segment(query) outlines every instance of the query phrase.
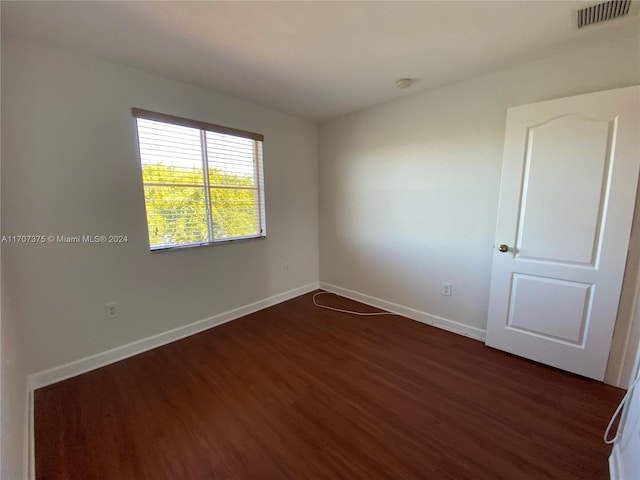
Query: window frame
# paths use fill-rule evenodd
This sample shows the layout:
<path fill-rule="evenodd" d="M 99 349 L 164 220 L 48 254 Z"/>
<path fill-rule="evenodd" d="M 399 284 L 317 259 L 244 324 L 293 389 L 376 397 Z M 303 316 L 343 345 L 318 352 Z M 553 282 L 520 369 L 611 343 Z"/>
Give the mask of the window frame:
<path fill-rule="evenodd" d="M 205 207 L 207 214 L 207 241 L 171 245 L 151 246 L 151 239 L 147 202 L 145 194 L 145 210 L 148 244 L 151 252 L 158 252 L 197 247 L 207 246 L 255 239 L 266 238 L 266 208 L 264 182 L 263 149 L 264 135 L 257 133 L 167 114 L 160 113 L 133 107 L 131 111 L 136 123 L 136 132 L 138 159 L 142 175 L 142 186 L 144 191 L 146 186 L 155 186 L 144 182 L 144 165 L 140 145 L 140 135 L 137 120 L 142 119 L 160 122 L 173 125 L 198 129 L 203 140 L 203 147 L 207 146 L 205 133 L 210 132 L 253 140 L 253 163 L 255 187 L 224 185 L 210 185 L 208 151 L 205 149 L 201 150 L 202 163 L 203 185 L 182 184 L 178 183 L 172 184 L 168 183 L 156 186 L 195 187 L 204 189 L 205 195 Z M 259 230 L 258 234 L 217 239 L 213 237 L 213 227 L 214 217 L 210 197 L 212 188 L 227 188 L 237 190 L 254 190 L 256 196 L 255 207 L 257 211 L 257 219 Z"/>

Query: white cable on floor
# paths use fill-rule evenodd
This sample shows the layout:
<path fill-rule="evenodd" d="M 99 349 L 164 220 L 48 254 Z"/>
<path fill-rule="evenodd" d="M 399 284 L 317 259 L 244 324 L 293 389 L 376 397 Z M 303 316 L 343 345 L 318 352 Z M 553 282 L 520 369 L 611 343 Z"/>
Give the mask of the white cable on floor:
<path fill-rule="evenodd" d="M 389 315 L 399 315 L 391 312 L 377 312 L 369 313 L 357 312 L 328 306 L 319 304 L 315 301 L 317 296 L 331 293 L 332 292 L 319 292 L 313 295 L 313 302 L 315 306 L 339 312 L 357 315 L 362 316 L 366 316 Z"/>
<path fill-rule="evenodd" d="M 618 431 L 613 439 L 609 440 L 607 438 L 614 422 L 617 417 L 632 393 L 637 384 L 640 379 L 640 372 L 637 376 L 628 389 L 625 395 L 618 406 L 610 420 L 603 437 L 604 443 L 608 444 L 612 444 L 618 439 L 620 426 L 618 426 Z"/>

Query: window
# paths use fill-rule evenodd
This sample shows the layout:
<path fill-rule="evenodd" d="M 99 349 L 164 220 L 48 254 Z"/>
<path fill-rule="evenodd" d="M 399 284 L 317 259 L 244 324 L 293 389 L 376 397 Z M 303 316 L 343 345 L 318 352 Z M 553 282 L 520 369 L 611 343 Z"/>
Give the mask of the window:
<path fill-rule="evenodd" d="M 133 108 L 132 112 L 136 120 L 145 199 L 150 249 L 155 250 L 177 247 L 201 245 L 231 240 L 266 236 L 262 155 L 263 135 Z"/>

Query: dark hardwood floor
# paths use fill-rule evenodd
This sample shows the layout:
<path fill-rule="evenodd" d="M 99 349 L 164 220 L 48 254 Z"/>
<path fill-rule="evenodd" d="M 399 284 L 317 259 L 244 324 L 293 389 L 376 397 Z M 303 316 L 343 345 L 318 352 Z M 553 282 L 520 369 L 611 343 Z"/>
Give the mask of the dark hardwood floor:
<path fill-rule="evenodd" d="M 600 438 L 623 391 L 485 347 L 482 343 L 397 316 L 361 317 L 315 308 L 308 294 L 213 329 L 35 392 L 36 478 L 40 480 L 284 479 L 608 479 L 607 459 L 610 449 Z M 332 295 L 318 297 L 323 303 L 366 311 L 375 309 Z"/>

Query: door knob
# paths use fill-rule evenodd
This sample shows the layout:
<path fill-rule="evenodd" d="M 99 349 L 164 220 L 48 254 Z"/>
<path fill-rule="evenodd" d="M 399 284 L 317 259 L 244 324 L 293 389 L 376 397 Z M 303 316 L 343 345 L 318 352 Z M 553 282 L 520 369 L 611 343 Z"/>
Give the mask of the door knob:
<path fill-rule="evenodd" d="M 498 250 L 503 253 L 508 251 L 509 249 L 508 245 L 502 244 L 500 246 L 499 244 Z"/>

